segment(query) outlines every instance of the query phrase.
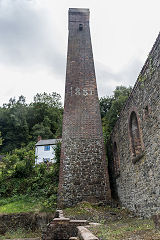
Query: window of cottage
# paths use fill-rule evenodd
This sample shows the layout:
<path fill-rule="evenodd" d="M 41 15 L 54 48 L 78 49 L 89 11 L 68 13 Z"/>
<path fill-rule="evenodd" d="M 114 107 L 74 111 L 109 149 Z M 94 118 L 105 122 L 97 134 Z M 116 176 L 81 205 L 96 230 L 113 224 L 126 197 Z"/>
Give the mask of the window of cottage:
<path fill-rule="evenodd" d="M 114 166 L 115 174 L 117 177 L 120 173 L 120 162 L 119 157 L 118 150 L 116 142 L 115 141 L 113 147 L 114 161 Z"/>
<path fill-rule="evenodd" d="M 50 147 L 51 146 L 48 145 L 44 146 L 44 151 L 50 151 Z"/>
<path fill-rule="evenodd" d="M 135 112 L 133 111 L 130 116 L 130 121 L 129 125 L 130 131 L 131 142 L 132 148 L 132 152 L 135 157 L 142 153 L 142 149 L 140 136 L 139 127 L 137 116 Z"/>

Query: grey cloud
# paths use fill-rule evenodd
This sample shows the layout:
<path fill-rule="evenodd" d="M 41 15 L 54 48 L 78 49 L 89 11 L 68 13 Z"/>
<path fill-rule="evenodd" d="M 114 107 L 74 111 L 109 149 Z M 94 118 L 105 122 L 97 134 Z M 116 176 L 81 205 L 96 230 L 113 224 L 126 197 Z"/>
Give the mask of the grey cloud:
<path fill-rule="evenodd" d="M 141 69 L 143 65 L 143 63 L 138 59 L 132 59 L 125 67 L 120 73 L 119 75 L 124 83 L 128 85 L 132 85 L 133 86 L 136 81 Z"/>
<path fill-rule="evenodd" d="M 61 79 L 64 79 L 65 74 L 65 70 L 66 56 L 65 58 L 66 51 L 62 45 L 61 38 L 54 22 L 50 23 L 47 19 L 45 13 L 42 12 L 34 7 L 35 0 L 0 0 L 0 63 L 14 66 L 19 66 L 25 68 L 29 67 L 48 68 L 53 71 L 55 75 L 59 75 Z M 137 59 L 132 59 L 124 68 L 121 72 L 115 73 L 110 69 L 100 63 L 96 62 L 97 76 L 97 80 L 100 96 L 111 95 L 116 86 L 122 84 L 126 86 L 133 85 L 143 64 Z M 49 34 L 51 29 L 53 34 Z M 3 3 L 8 6 L 5 8 Z"/>
<path fill-rule="evenodd" d="M 116 86 L 124 85 L 125 86 L 133 86 L 138 76 L 143 64 L 140 60 L 136 59 L 131 59 L 128 64 L 124 67 L 122 71 L 116 73 L 102 64 L 98 62 L 96 63 L 97 73 L 97 79 L 99 94 L 100 97 L 110 95 L 112 95 L 112 93 Z"/>
<path fill-rule="evenodd" d="M 64 74 L 65 62 L 65 57 L 61 51 L 60 47 L 55 39 L 49 35 L 48 22 L 40 11 L 34 8 L 31 0 L 8 0 L 8 5 L 7 12 L 3 5 L 4 4 L 0 5 L 0 62 L 3 64 L 20 65 L 23 67 L 28 67 L 39 65 L 50 67 L 55 73 L 60 75 Z M 54 25 L 52 25 L 55 36 L 58 38 L 58 34 Z M 7 0 L 1 0 L 1 3 L 5 1 Z"/>

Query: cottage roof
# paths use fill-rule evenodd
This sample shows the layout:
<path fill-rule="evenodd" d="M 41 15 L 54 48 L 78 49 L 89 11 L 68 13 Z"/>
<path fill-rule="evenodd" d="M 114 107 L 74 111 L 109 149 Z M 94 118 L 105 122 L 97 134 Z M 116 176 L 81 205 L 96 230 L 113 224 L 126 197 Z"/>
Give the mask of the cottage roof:
<path fill-rule="evenodd" d="M 48 139 L 44 140 L 41 140 L 36 143 L 36 146 L 40 146 L 49 145 L 54 145 L 58 142 L 62 140 L 60 139 Z"/>

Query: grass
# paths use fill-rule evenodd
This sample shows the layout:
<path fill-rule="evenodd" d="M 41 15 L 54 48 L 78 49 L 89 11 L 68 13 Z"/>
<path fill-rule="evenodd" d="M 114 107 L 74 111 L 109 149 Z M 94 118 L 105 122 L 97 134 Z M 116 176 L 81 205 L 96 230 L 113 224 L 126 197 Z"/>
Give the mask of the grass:
<path fill-rule="evenodd" d="M 15 196 L 10 198 L 0 199 L 0 213 L 3 214 L 7 214 L 24 212 L 36 212 L 41 211 L 43 207 L 42 206 L 42 199 L 38 199 L 34 197 L 30 197 L 26 195 L 22 195 L 20 196 Z"/>
<path fill-rule="evenodd" d="M 35 232 L 27 231 L 23 229 L 17 229 L 17 231 L 9 231 L 4 235 L 6 236 L 0 236 L 0 240 L 11 239 L 27 238 L 34 238 L 41 237 L 41 233 L 40 231 L 38 232 L 39 231 Z"/>
<path fill-rule="evenodd" d="M 0 214 L 6 214 L 23 213 L 34 212 L 38 212 L 42 211 L 42 208 L 44 211 L 43 204 L 44 199 L 40 198 L 39 199 L 35 197 L 26 195 L 22 195 L 20 196 L 14 196 L 10 198 L 6 198 L 0 199 Z M 34 238 L 41 237 L 41 231 L 31 232 L 33 231 L 28 231 L 24 229 L 17 229 L 16 231 L 14 230 L 8 230 L 8 232 L 6 232 L 4 236 L 0 235 L 0 240 L 6 239 L 10 239 L 29 238 Z"/>
<path fill-rule="evenodd" d="M 115 223 L 105 224 L 100 224 L 102 225 L 95 227 L 97 228 L 90 227 L 90 230 L 98 237 L 102 240 L 106 240 L 105 239 L 109 240 L 113 240 L 129 239 L 127 238 L 133 239 L 130 237 L 134 236 L 134 238 L 137 234 L 137 239 L 139 239 L 138 237 L 143 235 L 143 237 L 147 234 L 149 237 L 149 235 L 153 237 L 148 239 L 157 239 L 158 240 L 157 236 L 159 235 L 160 238 L 160 233 L 155 233 L 154 227 L 152 221 L 149 219 L 145 220 L 141 220 L 136 218 L 129 221 L 124 221 L 126 220 L 120 221 L 116 221 Z M 141 238 L 143 239 L 147 239 L 148 238 Z"/>
<path fill-rule="evenodd" d="M 82 203 L 72 208 L 68 208 L 64 210 L 64 215 L 73 219 L 87 219 L 92 222 L 100 223 L 100 225 L 92 226 L 89 227 L 90 231 L 95 235 L 101 240 L 136 240 L 140 239 L 149 240 L 160 240 L 160 232 L 155 230 L 153 222 L 151 219 L 141 219 L 128 212 L 126 209 L 115 208 L 105 207 L 100 207 L 86 203 Z"/>

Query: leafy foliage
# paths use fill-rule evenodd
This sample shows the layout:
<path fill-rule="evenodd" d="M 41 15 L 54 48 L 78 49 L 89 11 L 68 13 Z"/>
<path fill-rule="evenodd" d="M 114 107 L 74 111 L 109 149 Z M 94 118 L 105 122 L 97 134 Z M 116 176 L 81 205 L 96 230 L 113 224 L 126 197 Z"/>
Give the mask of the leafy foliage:
<path fill-rule="evenodd" d="M 102 120 L 104 137 L 106 142 L 109 140 L 110 136 L 110 135 L 117 120 L 124 105 L 124 104 L 128 98 L 129 95 L 132 89 L 131 87 L 118 86 L 114 91 L 114 95 L 112 96 L 100 98 L 100 107 Z"/>
<path fill-rule="evenodd" d="M 111 133 L 120 115 L 120 113 L 132 89 L 130 86 L 129 88 L 122 86 L 118 86 L 114 91 L 114 95 L 110 97 L 105 97 L 100 99 L 100 103 L 101 113 L 102 118 L 103 132 L 106 148 L 107 157 L 108 165 L 108 169 L 110 180 L 110 185 L 112 196 L 115 200 L 118 200 L 118 197 L 116 189 L 116 185 L 114 173 L 113 150 L 113 148 L 111 138 Z"/>
<path fill-rule="evenodd" d="M 14 98 L 10 99 L 8 104 L 3 104 L 3 107 L 0 107 L 0 130 L 3 139 L 3 143 L 0 147 L 0 153 L 4 154 L 10 152 L 16 148 L 19 148 L 27 145 L 31 141 L 36 141 L 38 136 L 42 136 L 42 138 L 56 138 L 57 136 L 61 136 L 62 122 L 62 116 L 63 110 L 60 102 L 61 98 L 59 94 L 53 92 L 52 94 L 42 93 L 44 94 L 38 94 L 34 97 L 34 101 L 30 104 L 26 104 L 24 96 L 20 96 L 18 100 Z M 1 144 L 1 137 L 0 142 Z"/>
<path fill-rule="evenodd" d="M 49 208 L 52 209 L 54 208 L 56 204 L 58 183 L 59 173 L 59 165 L 60 153 L 59 149 L 60 145 L 58 144 L 55 151 L 56 151 L 55 163 L 48 165 L 44 163 L 39 165 L 35 165 L 35 160 L 34 143 L 30 143 L 27 147 L 24 147 L 20 149 L 15 149 L 10 155 L 9 152 L 3 160 L 3 165 L 2 172 L 0 176 L 0 197 L 5 198 L 13 198 L 13 196 L 17 197 L 21 195 L 26 195 L 31 197 L 35 197 L 38 199 L 43 199 L 43 204 L 42 204 L 45 209 Z"/>
<path fill-rule="evenodd" d="M 62 117 L 63 109 L 60 101 L 61 99 L 60 95 L 54 92 L 50 94 L 45 93 L 41 94 L 36 94 L 32 103 L 26 105 L 25 96 L 20 96 L 17 101 L 15 98 L 10 98 L 9 102 L 0 107 L 0 154 L 5 155 L 2 162 L 0 162 L 0 197 L 4 199 L 19 199 L 20 195 L 28 196 L 39 199 L 43 199 L 43 208 L 53 208 L 56 203 L 59 172 L 60 150 L 60 142 L 56 147 L 56 163 L 48 165 L 45 164 L 35 165 L 35 142 L 38 136 L 44 138 L 56 138 L 61 135 L 62 127 Z M 18 202 L 21 200 L 15 200 Z"/>

